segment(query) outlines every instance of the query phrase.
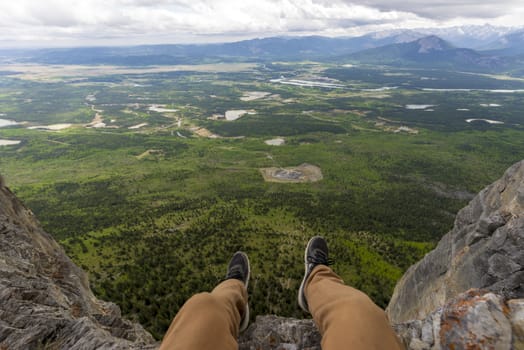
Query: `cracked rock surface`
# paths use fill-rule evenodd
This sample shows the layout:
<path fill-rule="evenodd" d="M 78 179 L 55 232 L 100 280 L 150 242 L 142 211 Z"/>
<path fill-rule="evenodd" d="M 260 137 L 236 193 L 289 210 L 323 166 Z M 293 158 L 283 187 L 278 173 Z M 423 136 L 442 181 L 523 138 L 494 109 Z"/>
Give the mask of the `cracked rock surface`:
<path fill-rule="evenodd" d="M 156 347 L 153 337 L 139 325 L 121 317 L 120 310 L 115 304 L 96 299 L 90 290 L 86 273 L 74 264 L 50 235 L 43 231 L 31 211 L 22 204 L 6 187 L 0 186 L 0 349 L 147 349 Z"/>

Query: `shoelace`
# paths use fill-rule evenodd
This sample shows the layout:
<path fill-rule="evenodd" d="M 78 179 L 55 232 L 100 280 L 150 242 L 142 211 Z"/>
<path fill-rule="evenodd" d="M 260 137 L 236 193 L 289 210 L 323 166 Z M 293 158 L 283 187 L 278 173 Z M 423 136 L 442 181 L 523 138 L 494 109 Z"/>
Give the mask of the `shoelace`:
<path fill-rule="evenodd" d="M 307 262 L 316 266 L 320 264 L 324 265 L 329 266 L 334 264 L 334 260 L 329 258 L 328 258 L 326 253 L 320 250 L 317 250 L 315 255 L 314 256 L 310 255 L 307 256 Z"/>
<path fill-rule="evenodd" d="M 234 265 L 234 266 L 230 268 L 226 277 L 226 279 L 230 279 L 232 278 L 242 280 L 244 279 L 243 270 L 242 266 L 240 265 Z"/>

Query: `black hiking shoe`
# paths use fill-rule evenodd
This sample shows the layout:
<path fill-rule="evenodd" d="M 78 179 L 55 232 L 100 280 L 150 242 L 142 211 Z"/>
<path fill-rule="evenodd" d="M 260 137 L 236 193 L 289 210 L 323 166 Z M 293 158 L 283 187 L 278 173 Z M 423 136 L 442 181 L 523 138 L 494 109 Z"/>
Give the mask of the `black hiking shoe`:
<path fill-rule="evenodd" d="M 225 280 L 231 279 L 235 279 L 239 280 L 244 283 L 246 289 L 247 289 L 250 275 L 250 266 L 248 257 L 245 253 L 238 251 L 233 256 L 229 263 L 227 272 Z M 246 307 L 244 315 L 242 315 L 240 326 L 240 332 L 244 331 L 248 327 L 249 323 L 249 306 L 246 302 Z"/>
<path fill-rule="evenodd" d="M 305 250 L 304 260 L 305 264 L 305 272 L 304 277 L 300 286 L 298 294 L 298 303 L 302 310 L 309 313 L 309 309 L 306 298 L 304 292 L 306 282 L 312 271 L 317 265 L 324 265 L 328 266 L 332 264 L 332 262 L 328 257 L 328 249 L 326 241 L 321 236 L 316 236 L 310 239 Z"/>

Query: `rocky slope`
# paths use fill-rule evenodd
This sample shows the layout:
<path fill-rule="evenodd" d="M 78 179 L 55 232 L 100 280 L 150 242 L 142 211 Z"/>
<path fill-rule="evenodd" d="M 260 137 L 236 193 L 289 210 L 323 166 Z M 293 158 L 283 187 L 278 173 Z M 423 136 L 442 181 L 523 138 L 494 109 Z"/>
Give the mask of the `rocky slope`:
<path fill-rule="evenodd" d="M 524 349 L 524 249 L 524 160 L 509 168 L 502 178 L 480 192 L 457 216 L 454 227 L 424 259 L 410 268 L 398 284 L 387 311 L 407 349 Z M 96 300 L 89 288 L 86 274 L 69 260 L 55 241 L 42 230 L 30 210 L 24 207 L 7 188 L 3 187 L 0 177 L 0 349 L 155 349 L 158 345 L 142 327 L 122 318 L 116 305 Z M 239 350 L 299 349 L 320 350 L 320 336 L 313 321 L 282 318 L 275 316 L 260 316 L 239 339 Z"/>
<path fill-rule="evenodd" d="M 409 349 L 524 349 L 524 280 L 524 160 L 508 168 L 501 179 L 482 190 L 456 217 L 453 229 L 441 239 L 436 248 L 408 270 L 397 285 L 387 310 L 388 315 Z"/>
<path fill-rule="evenodd" d="M 482 289 L 496 293 L 507 299 L 524 298 L 524 160 L 507 169 L 502 178 L 484 189 L 464 208 L 457 215 L 453 229 L 443 237 L 435 249 L 422 260 L 410 268 L 398 283 L 387 310 L 392 322 L 403 322 L 413 319 L 423 319 L 435 309 L 444 305 L 446 301 L 471 288 Z"/>
<path fill-rule="evenodd" d="M 89 288 L 87 275 L 70 260 L 59 246 L 47 233 L 43 231 L 31 211 L 22 205 L 0 179 L 0 349 L 140 349 L 155 348 L 153 337 L 139 325 L 122 318 L 118 307 L 114 304 L 101 301 L 95 298 Z"/>

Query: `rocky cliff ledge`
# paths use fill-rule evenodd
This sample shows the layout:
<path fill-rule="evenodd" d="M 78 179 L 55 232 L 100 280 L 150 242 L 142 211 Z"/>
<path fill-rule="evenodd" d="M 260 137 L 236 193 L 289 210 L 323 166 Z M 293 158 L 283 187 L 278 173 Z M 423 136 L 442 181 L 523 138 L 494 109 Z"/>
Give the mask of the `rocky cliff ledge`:
<path fill-rule="evenodd" d="M 464 208 L 457 215 L 453 229 L 442 238 L 437 247 L 419 262 L 408 269 L 397 285 L 387 310 L 389 317 L 410 349 L 524 349 L 524 280 L 524 160 L 510 167 L 500 179 L 484 189 Z"/>
<path fill-rule="evenodd" d="M 407 349 L 524 349 L 524 298 L 524 276 L 524 160 L 509 168 L 502 178 L 480 192 L 457 216 L 454 227 L 424 259 L 410 268 L 398 284 L 387 311 L 396 331 L 403 340 Z M 9 190 L 3 186 L 0 177 L 0 349 L 153 349 L 159 346 L 142 327 L 122 318 L 117 305 L 97 300 L 89 289 L 86 274 L 69 260 L 55 241 L 42 230 L 31 212 L 21 204 Z M 320 350 L 320 336 L 312 320 L 291 319 L 272 316 L 260 316 L 239 339 L 239 350 Z"/>
<path fill-rule="evenodd" d="M 396 286 L 387 311 L 390 320 L 397 325 L 397 329 L 410 349 L 524 349 L 524 280 L 524 160 L 508 168 L 502 178 L 485 188 L 464 208 L 457 215 L 453 229 L 442 238 L 435 249 L 416 264 L 410 267 Z"/>
<path fill-rule="evenodd" d="M 423 260 L 409 268 L 397 285 L 387 311 L 392 322 L 403 322 L 413 319 L 422 319 L 437 308 L 443 306 L 446 302 L 471 288 L 483 289 L 499 294 L 507 299 L 524 298 L 524 160 L 507 169 L 502 178 L 484 189 L 464 208 L 458 213 L 452 230 L 443 237 L 434 250 L 425 256 Z"/>
<path fill-rule="evenodd" d="M 142 349 L 155 348 L 154 338 L 139 325 L 122 318 L 118 307 L 114 304 L 101 301 L 95 298 L 89 287 L 86 274 L 71 261 L 50 235 L 43 231 L 31 211 L 22 205 L 9 189 L 4 187 L 0 178 L 0 350 L 25 349 Z"/>

